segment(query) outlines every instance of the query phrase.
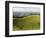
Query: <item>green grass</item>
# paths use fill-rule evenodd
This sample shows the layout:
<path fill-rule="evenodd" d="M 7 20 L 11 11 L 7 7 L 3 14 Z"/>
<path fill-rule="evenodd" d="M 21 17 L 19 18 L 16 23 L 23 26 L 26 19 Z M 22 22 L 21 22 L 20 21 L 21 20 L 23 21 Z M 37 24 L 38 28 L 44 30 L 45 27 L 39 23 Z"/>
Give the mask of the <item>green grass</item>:
<path fill-rule="evenodd" d="M 23 18 L 14 18 L 13 21 L 13 31 L 20 30 L 39 30 L 40 28 L 40 15 L 30 15 L 32 16 L 28 16 Z"/>

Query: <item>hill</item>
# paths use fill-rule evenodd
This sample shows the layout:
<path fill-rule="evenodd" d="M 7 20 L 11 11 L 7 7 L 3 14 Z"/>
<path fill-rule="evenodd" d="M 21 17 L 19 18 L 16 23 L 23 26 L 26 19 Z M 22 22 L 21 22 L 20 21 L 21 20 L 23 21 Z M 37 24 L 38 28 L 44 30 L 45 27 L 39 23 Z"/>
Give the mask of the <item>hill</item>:
<path fill-rule="evenodd" d="M 40 29 L 40 15 L 30 15 L 32 16 L 27 16 L 23 18 L 13 18 L 13 31 L 18 30 L 36 30 Z"/>

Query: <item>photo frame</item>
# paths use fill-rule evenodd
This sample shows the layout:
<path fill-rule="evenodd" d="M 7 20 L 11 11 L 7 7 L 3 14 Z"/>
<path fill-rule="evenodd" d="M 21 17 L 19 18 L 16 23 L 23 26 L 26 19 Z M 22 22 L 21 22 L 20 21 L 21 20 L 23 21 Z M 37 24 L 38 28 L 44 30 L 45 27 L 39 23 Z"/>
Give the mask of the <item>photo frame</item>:
<path fill-rule="evenodd" d="M 31 2 L 26 2 L 12 1 L 6 1 L 5 4 L 5 36 L 8 37 L 22 36 L 26 36 L 39 35 L 44 35 L 45 33 L 45 3 L 41 3 Z"/>

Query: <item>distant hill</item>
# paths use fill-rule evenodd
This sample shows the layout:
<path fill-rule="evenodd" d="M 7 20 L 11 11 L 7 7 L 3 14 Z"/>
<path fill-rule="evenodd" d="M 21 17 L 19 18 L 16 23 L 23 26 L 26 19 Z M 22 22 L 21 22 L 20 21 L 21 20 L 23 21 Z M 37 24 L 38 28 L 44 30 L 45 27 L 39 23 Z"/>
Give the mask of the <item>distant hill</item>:
<path fill-rule="evenodd" d="M 15 13 L 14 11 L 13 16 L 18 18 L 22 18 L 26 16 L 35 15 L 40 15 L 40 13 L 36 13 L 35 11 L 35 13 L 31 12 L 33 13 L 27 12 L 21 12 L 23 13 L 19 12 L 17 12 Z"/>

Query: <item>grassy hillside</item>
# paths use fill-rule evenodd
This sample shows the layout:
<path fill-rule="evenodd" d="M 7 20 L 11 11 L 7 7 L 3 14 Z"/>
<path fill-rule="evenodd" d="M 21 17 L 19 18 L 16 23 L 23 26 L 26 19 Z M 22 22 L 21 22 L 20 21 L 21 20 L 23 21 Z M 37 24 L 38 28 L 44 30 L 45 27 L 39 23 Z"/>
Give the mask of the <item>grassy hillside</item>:
<path fill-rule="evenodd" d="M 30 15 L 32 16 L 28 16 L 23 18 L 13 18 L 13 31 L 20 30 L 36 30 L 40 29 L 40 16 L 38 15 Z"/>

